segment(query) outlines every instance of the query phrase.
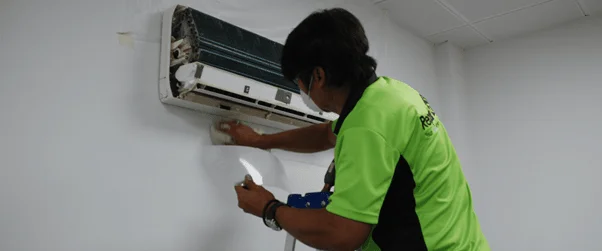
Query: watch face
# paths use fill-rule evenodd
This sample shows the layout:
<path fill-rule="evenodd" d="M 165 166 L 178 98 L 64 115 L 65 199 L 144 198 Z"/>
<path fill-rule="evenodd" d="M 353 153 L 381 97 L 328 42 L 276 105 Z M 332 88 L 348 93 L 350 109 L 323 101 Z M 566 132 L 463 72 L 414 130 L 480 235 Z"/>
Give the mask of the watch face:
<path fill-rule="evenodd" d="M 281 230 L 277 225 L 275 220 L 273 219 L 268 219 L 270 220 L 266 220 L 266 224 L 272 229 L 277 231 Z"/>

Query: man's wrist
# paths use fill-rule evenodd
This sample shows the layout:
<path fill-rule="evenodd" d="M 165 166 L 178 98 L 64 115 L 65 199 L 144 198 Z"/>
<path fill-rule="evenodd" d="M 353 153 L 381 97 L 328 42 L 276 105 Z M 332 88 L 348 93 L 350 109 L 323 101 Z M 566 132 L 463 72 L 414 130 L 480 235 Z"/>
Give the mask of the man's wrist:
<path fill-rule="evenodd" d="M 259 148 L 264 149 L 270 149 L 274 148 L 272 141 L 273 141 L 273 138 L 271 134 L 261 134 L 263 135 L 259 135 L 256 142 L 256 146 Z"/>
<path fill-rule="evenodd" d="M 275 218 L 278 222 L 281 225 L 283 213 L 285 211 L 288 209 L 291 209 L 290 205 L 285 207 L 280 207 L 275 210 L 274 218 L 275 216 Z"/>
<path fill-rule="evenodd" d="M 276 215 L 278 209 L 288 206 L 286 204 L 281 202 L 277 200 L 270 200 L 266 205 L 264 209 L 262 217 L 263 219 L 264 224 L 268 227 L 274 230 L 279 231 L 283 229 L 277 220 Z"/>
<path fill-rule="evenodd" d="M 261 216 L 265 221 L 268 211 L 272 205 L 273 204 L 279 202 L 277 199 L 273 199 L 269 201 L 264 205 Z"/>

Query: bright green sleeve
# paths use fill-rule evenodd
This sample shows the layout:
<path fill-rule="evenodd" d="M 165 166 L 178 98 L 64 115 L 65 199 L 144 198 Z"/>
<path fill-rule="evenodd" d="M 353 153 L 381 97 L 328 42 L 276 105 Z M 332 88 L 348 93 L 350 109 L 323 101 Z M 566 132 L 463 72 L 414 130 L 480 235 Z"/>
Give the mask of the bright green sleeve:
<path fill-rule="evenodd" d="M 398 161 L 400 157 L 399 152 L 387 144 L 381 135 L 371 130 L 364 128 L 349 128 L 337 137 L 337 141 L 335 149 L 335 164 L 336 172 L 334 192 L 326 209 L 331 213 L 354 220 L 375 225 L 378 221 L 379 213 L 387 192 Z"/>

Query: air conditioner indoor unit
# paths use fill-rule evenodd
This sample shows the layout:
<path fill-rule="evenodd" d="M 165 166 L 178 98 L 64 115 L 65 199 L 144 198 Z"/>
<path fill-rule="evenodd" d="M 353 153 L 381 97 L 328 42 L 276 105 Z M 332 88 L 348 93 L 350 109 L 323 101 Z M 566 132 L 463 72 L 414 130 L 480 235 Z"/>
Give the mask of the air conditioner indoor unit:
<path fill-rule="evenodd" d="M 302 101 L 299 88 L 292 82 L 285 79 L 281 73 L 280 64 L 282 45 L 266 38 L 196 10 L 182 5 L 177 5 L 164 12 L 162 31 L 159 93 L 161 102 L 212 114 L 281 129 L 288 129 L 332 121 L 339 116 L 335 114 L 316 112 L 308 108 Z"/>

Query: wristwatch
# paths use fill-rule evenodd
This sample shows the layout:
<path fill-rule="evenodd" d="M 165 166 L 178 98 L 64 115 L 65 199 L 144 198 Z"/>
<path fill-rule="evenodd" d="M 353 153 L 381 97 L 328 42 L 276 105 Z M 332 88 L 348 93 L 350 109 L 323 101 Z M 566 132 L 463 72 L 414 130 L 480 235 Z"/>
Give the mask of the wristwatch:
<path fill-rule="evenodd" d="M 263 221 L 266 226 L 276 231 L 281 231 L 282 229 L 280 225 L 278 223 L 276 219 L 276 209 L 282 206 L 286 206 L 287 205 L 277 200 L 272 200 L 268 202 L 264 208 L 263 213 Z"/>

